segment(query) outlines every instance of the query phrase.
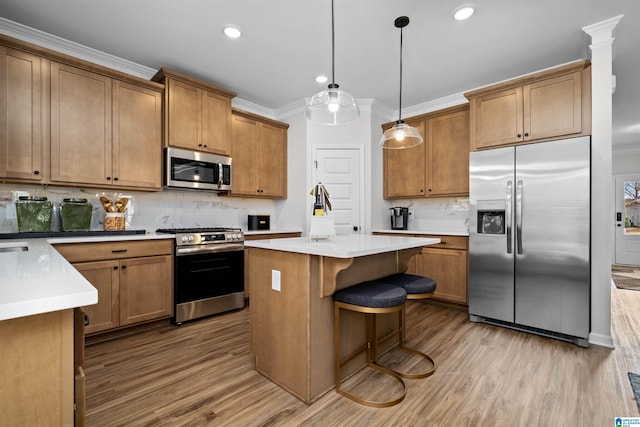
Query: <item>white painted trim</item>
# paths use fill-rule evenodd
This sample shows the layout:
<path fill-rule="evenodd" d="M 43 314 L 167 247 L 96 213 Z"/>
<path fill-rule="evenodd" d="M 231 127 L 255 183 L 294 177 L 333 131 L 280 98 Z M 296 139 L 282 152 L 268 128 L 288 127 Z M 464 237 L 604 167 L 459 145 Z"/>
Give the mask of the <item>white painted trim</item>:
<path fill-rule="evenodd" d="M 265 117 L 276 120 L 275 110 L 244 100 L 236 97 L 232 99 L 232 106 L 236 108 L 256 114 Z"/>
<path fill-rule="evenodd" d="M 434 100 L 425 102 L 408 108 L 403 108 L 403 117 L 410 117 L 435 111 L 463 104 L 468 104 L 469 102 L 464 96 L 463 92 L 451 95 Z M 398 111 L 393 114 L 397 117 Z"/>

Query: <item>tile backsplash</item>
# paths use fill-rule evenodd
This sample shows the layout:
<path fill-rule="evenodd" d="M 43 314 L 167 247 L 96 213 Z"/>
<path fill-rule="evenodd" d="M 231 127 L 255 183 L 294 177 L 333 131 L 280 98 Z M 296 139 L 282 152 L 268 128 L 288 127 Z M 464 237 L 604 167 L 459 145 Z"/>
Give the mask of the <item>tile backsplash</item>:
<path fill-rule="evenodd" d="M 430 231 L 433 230 L 444 230 L 462 232 L 468 232 L 469 224 L 469 202 L 468 197 L 463 197 L 455 198 L 451 197 L 449 198 L 415 199 L 394 201 L 393 206 L 408 207 L 411 214 L 408 225 L 408 230 Z M 386 228 L 390 227 L 390 224 L 384 227 Z"/>
<path fill-rule="evenodd" d="M 14 233 L 18 231 L 18 224 L 15 215 L 14 199 L 19 191 L 34 196 L 44 196 L 56 206 L 66 198 L 85 198 L 93 205 L 91 230 L 103 230 L 104 210 L 98 198 L 103 195 L 111 199 L 126 197 L 130 199 L 126 212 L 126 229 L 144 229 L 151 232 L 161 228 L 221 226 L 247 228 L 247 214 L 258 214 L 273 215 L 275 211 L 275 202 L 271 200 L 234 198 L 219 195 L 213 192 L 169 190 L 158 192 L 111 191 L 48 186 L 0 184 L 0 233 Z M 60 230 L 59 217 L 55 209 L 52 224 L 52 231 Z"/>

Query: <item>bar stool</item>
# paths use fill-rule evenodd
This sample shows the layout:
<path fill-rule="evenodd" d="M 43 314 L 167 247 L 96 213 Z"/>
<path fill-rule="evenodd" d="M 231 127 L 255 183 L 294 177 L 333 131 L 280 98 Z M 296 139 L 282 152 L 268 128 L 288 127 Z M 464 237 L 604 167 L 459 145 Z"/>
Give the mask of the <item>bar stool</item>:
<path fill-rule="evenodd" d="M 405 384 L 399 374 L 389 369 L 374 363 L 377 348 L 376 329 L 376 314 L 399 312 L 399 318 L 404 308 L 407 294 L 403 288 L 374 281 L 367 281 L 341 290 L 334 293 L 334 365 L 336 392 L 358 403 L 368 406 L 381 408 L 395 405 L 401 402 L 406 394 Z M 379 401 L 364 399 L 342 389 L 341 384 L 341 368 L 366 350 L 367 366 L 393 378 L 402 386 L 402 395 L 392 400 Z M 340 309 L 343 309 L 366 314 L 366 343 L 355 350 L 343 359 L 340 358 Z M 401 340 L 399 329 L 398 331 L 398 340 Z"/>
<path fill-rule="evenodd" d="M 405 290 L 407 294 L 407 299 L 412 299 L 416 300 L 429 298 L 434 294 L 437 284 L 434 279 L 427 277 L 404 273 L 397 273 L 377 280 L 380 282 L 399 287 Z M 413 348 L 408 347 L 404 345 L 406 329 L 405 327 L 406 323 L 405 316 L 406 311 L 404 307 L 403 308 L 400 321 L 401 339 L 399 343 L 399 348 L 419 356 L 430 362 L 432 368 L 426 371 L 419 373 L 396 372 L 402 377 L 412 379 L 425 378 L 433 374 L 436 368 L 435 361 L 428 355 Z M 374 363 L 376 363 L 377 355 L 374 355 Z"/>

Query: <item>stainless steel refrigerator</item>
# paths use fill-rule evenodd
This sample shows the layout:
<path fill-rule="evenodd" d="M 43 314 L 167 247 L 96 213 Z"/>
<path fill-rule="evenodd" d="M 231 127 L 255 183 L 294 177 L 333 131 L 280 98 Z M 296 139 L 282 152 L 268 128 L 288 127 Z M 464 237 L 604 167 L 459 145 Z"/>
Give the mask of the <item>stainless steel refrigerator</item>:
<path fill-rule="evenodd" d="M 590 328 L 590 137 L 575 138 L 475 152 L 470 153 L 470 190 L 469 273 L 469 311 L 471 320 L 497 324 L 574 342 L 587 347 Z"/>

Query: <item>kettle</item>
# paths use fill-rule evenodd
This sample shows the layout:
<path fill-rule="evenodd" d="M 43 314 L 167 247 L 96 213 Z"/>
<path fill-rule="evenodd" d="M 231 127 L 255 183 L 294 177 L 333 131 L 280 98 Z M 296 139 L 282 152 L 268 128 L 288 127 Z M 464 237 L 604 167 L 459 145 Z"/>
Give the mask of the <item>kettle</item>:
<path fill-rule="evenodd" d="M 391 230 L 407 230 L 408 221 L 409 209 L 405 207 L 393 207 L 388 210 L 390 210 Z"/>

